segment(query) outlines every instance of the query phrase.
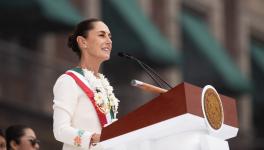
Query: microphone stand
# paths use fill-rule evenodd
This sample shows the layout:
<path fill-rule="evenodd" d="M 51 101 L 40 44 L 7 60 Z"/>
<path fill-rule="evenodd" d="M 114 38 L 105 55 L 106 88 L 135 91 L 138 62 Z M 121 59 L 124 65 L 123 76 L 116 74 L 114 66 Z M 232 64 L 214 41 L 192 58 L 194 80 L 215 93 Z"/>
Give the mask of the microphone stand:
<path fill-rule="evenodd" d="M 173 87 L 159 76 L 157 72 L 152 69 L 151 67 L 144 63 L 145 62 L 140 61 L 136 58 L 134 59 L 137 59 L 137 61 L 147 68 L 148 68 L 149 71 L 155 75 L 156 75 L 156 78 L 157 76 L 159 80 L 162 81 L 164 87 L 164 83 L 165 85 L 165 86 L 169 87 L 171 90 Z"/>
<path fill-rule="evenodd" d="M 123 57 L 134 60 L 140 65 L 153 80 L 155 83 L 161 87 L 167 86 L 168 87 L 171 89 L 173 87 L 170 85 L 157 74 L 159 73 L 157 73 L 149 66 L 138 59 L 128 54 L 121 52 L 120 53 L 119 51 L 118 56 Z"/>
<path fill-rule="evenodd" d="M 153 74 L 151 74 L 151 71 L 147 69 L 143 63 L 137 59 L 135 59 L 136 61 L 146 72 L 155 82 L 157 84 L 158 84 L 159 87 L 163 87 L 162 84 L 163 83 L 159 83 L 161 82 L 155 78 Z"/>

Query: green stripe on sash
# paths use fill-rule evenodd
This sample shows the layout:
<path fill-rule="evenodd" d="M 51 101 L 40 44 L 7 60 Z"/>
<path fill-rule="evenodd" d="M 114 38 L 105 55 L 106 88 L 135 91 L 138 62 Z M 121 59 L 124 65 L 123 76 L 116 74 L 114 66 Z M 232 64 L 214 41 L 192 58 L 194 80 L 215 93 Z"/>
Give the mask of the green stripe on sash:
<path fill-rule="evenodd" d="M 77 67 L 76 68 L 72 68 L 71 70 L 77 72 L 83 76 L 84 76 L 84 73 L 82 69 Z"/>

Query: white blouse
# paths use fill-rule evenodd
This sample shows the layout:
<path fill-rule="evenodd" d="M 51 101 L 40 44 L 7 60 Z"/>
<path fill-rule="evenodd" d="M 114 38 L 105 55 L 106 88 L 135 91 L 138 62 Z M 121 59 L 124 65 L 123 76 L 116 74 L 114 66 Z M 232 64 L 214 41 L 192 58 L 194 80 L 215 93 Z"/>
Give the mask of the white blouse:
<path fill-rule="evenodd" d="M 94 133 L 101 133 L 101 125 L 95 109 L 94 109 L 93 105 L 90 100 L 80 87 L 77 84 L 73 78 L 68 75 L 64 74 L 57 79 L 53 91 L 54 95 L 53 106 L 54 111 L 53 118 L 53 130 L 55 138 L 59 141 L 64 143 L 63 146 L 63 150 L 82 150 L 95 149 L 90 147 L 90 143 L 91 137 Z M 96 149 L 100 149 L 100 145 L 98 144 Z M 106 116 L 110 116 L 109 114 Z"/>

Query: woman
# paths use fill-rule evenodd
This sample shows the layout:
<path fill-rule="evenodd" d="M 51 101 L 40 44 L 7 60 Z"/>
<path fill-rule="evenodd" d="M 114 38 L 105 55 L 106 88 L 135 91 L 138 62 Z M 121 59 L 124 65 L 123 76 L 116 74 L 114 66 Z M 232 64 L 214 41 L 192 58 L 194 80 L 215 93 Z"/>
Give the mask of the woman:
<path fill-rule="evenodd" d="M 15 125 L 7 128 L 6 133 L 7 150 L 38 150 L 39 148 L 39 139 L 38 141 L 34 132 L 30 127 L 23 125 Z"/>
<path fill-rule="evenodd" d="M 117 109 L 119 101 L 116 98 L 113 93 L 113 89 L 109 84 L 108 80 L 103 75 L 99 73 L 99 70 L 101 63 L 109 59 L 112 48 L 111 33 L 107 26 L 101 21 L 97 19 L 91 19 L 80 22 L 77 26 L 73 34 L 69 37 L 68 46 L 79 56 L 79 63 L 76 67 L 68 71 L 57 79 L 53 89 L 54 95 L 53 105 L 54 113 L 53 117 L 54 121 L 53 128 L 55 138 L 59 141 L 64 143 L 63 146 L 63 150 L 83 149 L 87 150 L 88 149 L 98 148 L 100 145 L 96 145 L 100 140 L 100 135 L 102 127 L 106 126 L 116 120 Z"/>
<path fill-rule="evenodd" d="M 1 129 L 0 132 L 0 150 L 6 150 L 6 142 L 4 134 Z"/>

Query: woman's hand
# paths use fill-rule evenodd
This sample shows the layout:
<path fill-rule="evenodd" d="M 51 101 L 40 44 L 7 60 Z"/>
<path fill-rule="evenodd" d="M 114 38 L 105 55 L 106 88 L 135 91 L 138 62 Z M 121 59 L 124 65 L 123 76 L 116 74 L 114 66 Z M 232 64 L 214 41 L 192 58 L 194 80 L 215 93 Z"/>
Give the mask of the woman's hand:
<path fill-rule="evenodd" d="M 91 145 L 94 146 L 98 143 L 100 142 L 100 138 L 101 134 L 96 134 L 96 133 L 92 135 L 91 140 Z"/>

